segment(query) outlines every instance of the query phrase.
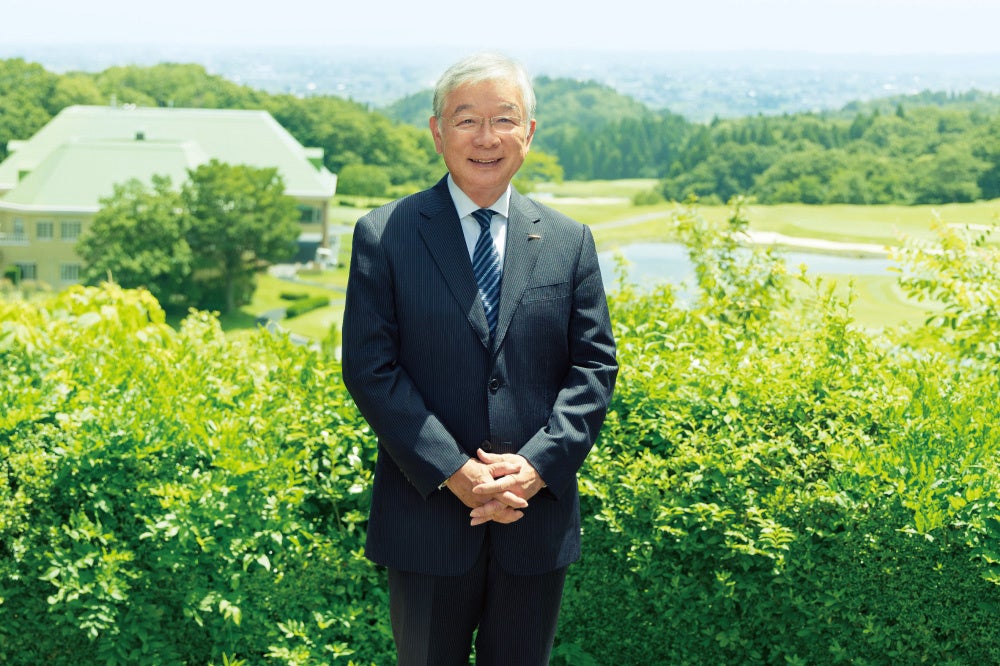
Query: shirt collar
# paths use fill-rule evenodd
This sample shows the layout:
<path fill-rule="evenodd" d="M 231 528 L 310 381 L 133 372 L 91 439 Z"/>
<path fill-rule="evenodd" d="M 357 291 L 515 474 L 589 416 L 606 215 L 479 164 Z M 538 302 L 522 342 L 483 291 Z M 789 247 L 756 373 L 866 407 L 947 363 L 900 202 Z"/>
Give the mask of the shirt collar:
<path fill-rule="evenodd" d="M 454 182 L 450 174 L 448 174 L 447 182 L 450 193 L 460 219 L 470 215 L 473 211 L 477 210 L 481 207 L 474 203 Z M 509 184 L 503 194 L 491 205 L 486 207 L 508 219 L 509 207 L 511 192 L 511 188 Z"/>

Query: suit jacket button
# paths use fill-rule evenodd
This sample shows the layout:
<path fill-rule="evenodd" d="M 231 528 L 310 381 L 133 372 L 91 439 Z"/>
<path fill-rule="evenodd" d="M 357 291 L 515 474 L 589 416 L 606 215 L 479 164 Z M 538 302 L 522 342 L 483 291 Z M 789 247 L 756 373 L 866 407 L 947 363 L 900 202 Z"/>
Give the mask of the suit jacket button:
<path fill-rule="evenodd" d="M 495 393 L 499 389 L 500 385 L 500 381 L 496 378 L 492 378 L 489 382 L 488 387 L 491 392 Z"/>
<path fill-rule="evenodd" d="M 489 440 L 485 440 L 481 443 L 480 447 L 482 450 L 488 453 L 492 451 L 492 444 Z"/>

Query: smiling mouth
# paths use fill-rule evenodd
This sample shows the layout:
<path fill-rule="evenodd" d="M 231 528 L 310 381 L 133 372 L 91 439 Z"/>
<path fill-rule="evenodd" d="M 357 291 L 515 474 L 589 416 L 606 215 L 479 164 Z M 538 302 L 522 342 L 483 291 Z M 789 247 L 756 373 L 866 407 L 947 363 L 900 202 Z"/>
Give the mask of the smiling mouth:
<path fill-rule="evenodd" d="M 474 163 L 484 165 L 493 165 L 499 163 L 500 157 L 496 159 L 489 160 L 475 159 L 470 159 Z"/>

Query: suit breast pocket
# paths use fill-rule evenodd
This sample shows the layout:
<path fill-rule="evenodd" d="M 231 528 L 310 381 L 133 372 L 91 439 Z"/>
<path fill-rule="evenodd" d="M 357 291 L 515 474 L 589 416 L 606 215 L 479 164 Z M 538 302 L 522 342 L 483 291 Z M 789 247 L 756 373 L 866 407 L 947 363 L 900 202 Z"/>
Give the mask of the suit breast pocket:
<path fill-rule="evenodd" d="M 564 345 L 567 337 L 572 301 L 571 283 L 567 282 L 535 286 L 526 289 L 515 311 L 508 335 L 508 341 L 516 345 L 527 345 L 527 348 L 536 348 L 542 341 L 554 353 L 560 347 Z"/>
<path fill-rule="evenodd" d="M 570 296 L 570 283 L 567 281 L 561 283 L 542 285 L 526 288 L 521 301 L 523 304 L 532 302 L 549 301 L 556 299 L 567 298 Z"/>

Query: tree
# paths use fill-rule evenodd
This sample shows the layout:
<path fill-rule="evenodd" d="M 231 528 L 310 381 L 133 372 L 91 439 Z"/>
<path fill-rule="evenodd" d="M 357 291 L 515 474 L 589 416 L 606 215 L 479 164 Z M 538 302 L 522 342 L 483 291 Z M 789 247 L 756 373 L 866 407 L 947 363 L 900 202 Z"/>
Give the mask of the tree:
<path fill-rule="evenodd" d="M 74 72 L 61 76 L 55 86 L 52 96 L 51 106 L 57 111 L 73 105 L 101 105 L 109 102 L 110 98 L 105 96 L 97 86 L 92 76 L 84 73 Z"/>
<path fill-rule="evenodd" d="M 52 94 L 59 76 L 47 72 L 42 66 L 19 59 L 0 60 L 0 162 L 8 156 L 7 148 L 9 141 L 28 139 L 49 121 L 54 111 L 50 105 Z"/>
<path fill-rule="evenodd" d="M 563 170 L 555 156 L 541 151 L 532 150 L 527 155 L 522 166 L 513 180 L 513 184 L 518 191 L 525 193 L 533 191 L 535 184 L 543 182 L 563 182 Z"/>
<path fill-rule="evenodd" d="M 985 199 L 994 199 L 1000 197 L 1000 120 L 994 120 L 993 122 L 981 129 L 973 143 L 976 147 L 972 153 L 984 161 L 985 167 L 979 177 L 978 184 Z"/>
<path fill-rule="evenodd" d="M 127 288 L 146 287 L 165 308 L 182 309 L 190 306 L 203 309 L 219 309 L 228 313 L 251 300 L 254 288 L 254 275 L 263 263 L 283 260 L 293 255 L 299 230 L 296 199 L 284 194 L 284 185 L 276 169 L 229 165 L 215 160 L 189 171 L 189 179 L 179 191 L 172 189 L 169 177 L 153 176 L 151 188 L 136 179 L 115 187 L 113 195 L 101 201 L 103 207 L 76 248 L 85 262 L 84 279 L 91 285 L 109 279 Z"/>
<path fill-rule="evenodd" d="M 975 201 L 982 196 L 978 181 L 990 165 L 972 154 L 972 150 L 964 146 L 942 145 L 936 154 L 921 156 L 912 163 L 912 172 L 917 194 L 916 203 L 961 203 Z"/>
<path fill-rule="evenodd" d="M 96 215 L 89 229 L 78 242 L 77 251 L 85 262 L 83 278 L 87 284 L 95 285 L 107 279 L 127 288 L 145 287 L 165 308 L 171 305 L 185 307 L 193 261 L 193 255 L 186 239 L 191 220 L 182 209 L 179 193 L 172 189 L 169 177 L 154 176 L 150 187 L 135 179 L 114 187 L 114 194 L 101 200 L 102 208 Z"/>
<path fill-rule="evenodd" d="M 192 221 L 186 238 L 194 255 L 194 282 L 198 290 L 197 297 L 202 306 L 218 307 L 225 313 L 233 312 L 238 306 L 248 303 L 253 295 L 255 273 L 263 263 L 284 260 L 294 255 L 299 231 L 297 205 L 295 199 L 285 194 L 283 181 L 276 169 L 227 164 L 214 160 L 189 171 L 189 179 L 182 188 L 181 199 Z"/>
<path fill-rule="evenodd" d="M 343 166 L 338 175 L 338 192 L 345 195 L 376 197 L 386 196 L 391 186 L 390 178 L 382 167 L 364 164 L 351 164 Z"/>
<path fill-rule="evenodd" d="M 160 63 L 156 65 L 145 67 L 135 65 L 112 67 L 94 76 L 95 83 L 106 98 L 114 97 L 119 103 L 133 103 L 143 106 L 213 108 L 252 108 L 259 103 L 259 96 L 257 92 L 216 75 L 210 75 L 203 66 L 195 64 Z"/>
<path fill-rule="evenodd" d="M 289 95 L 277 95 L 266 100 L 265 108 L 303 145 L 323 148 L 325 167 L 339 175 L 345 167 L 355 164 L 379 166 L 395 186 L 411 183 L 421 186 L 429 185 L 439 178 L 442 167 L 427 127 L 426 116 L 420 128 L 397 124 L 378 112 L 373 112 L 358 103 L 329 96 L 318 96 L 302 99 Z"/>

